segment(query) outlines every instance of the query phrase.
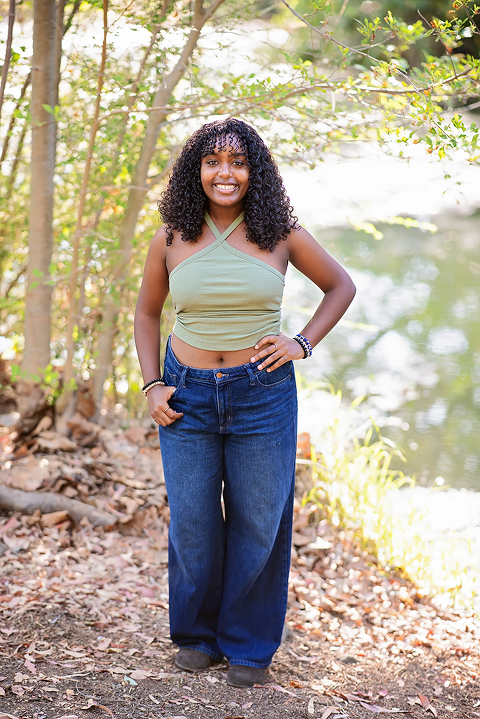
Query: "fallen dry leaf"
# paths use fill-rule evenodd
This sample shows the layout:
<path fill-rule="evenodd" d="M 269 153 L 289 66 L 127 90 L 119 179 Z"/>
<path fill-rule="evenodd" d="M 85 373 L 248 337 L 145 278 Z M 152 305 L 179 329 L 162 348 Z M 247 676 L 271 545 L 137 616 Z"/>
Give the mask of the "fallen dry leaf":
<path fill-rule="evenodd" d="M 37 441 L 39 449 L 46 451 L 54 452 L 59 450 L 66 452 L 73 452 L 79 449 L 77 445 L 62 434 L 60 434 L 52 430 L 46 430 L 39 433 L 37 437 Z"/>
<path fill-rule="evenodd" d="M 339 708 L 336 706 L 330 706 L 325 709 L 325 710 L 322 715 L 321 719 L 327 719 L 333 714 L 338 712 Z"/>
<path fill-rule="evenodd" d="M 422 707 L 428 711 L 432 711 L 430 712 L 435 716 L 437 716 L 437 712 L 435 708 L 431 704 L 429 700 L 426 696 L 420 694 L 419 693 L 418 698 Z"/>
<path fill-rule="evenodd" d="M 70 516 L 67 510 L 60 510 L 49 513 L 43 514 L 40 518 L 40 526 L 50 528 L 65 521 L 70 519 Z"/>
<path fill-rule="evenodd" d="M 81 707 L 81 709 L 86 710 L 92 708 L 99 708 L 105 711 L 113 718 L 114 716 L 112 711 L 107 707 L 98 703 L 97 703 L 92 699 L 88 699 L 87 705 L 83 707 Z"/>
<path fill-rule="evenodd" d="M 368 704 L 362 701 L 360 704 L 362 707 L 373 713 L 414 713 L 410 710 L 401 710 L 396 708 L 392 709 L 389 709 L 378 706 L 379 705 Z"/>
<path fill-rule="evenodd" d="M 146 670 L 139 669 L 135 670 L 129 674 L 130 678 L 135 679 L 133 680 L 139 681 L 147 678 L 152 676 L 155 673 L 151 670 Z"/>
<path fill-rule="evenodd" d="M 32 674 L 36 674 L 36 668 L 34 664 L 31 660 L 27 659 L 26 658 L 24 665 Z"/>

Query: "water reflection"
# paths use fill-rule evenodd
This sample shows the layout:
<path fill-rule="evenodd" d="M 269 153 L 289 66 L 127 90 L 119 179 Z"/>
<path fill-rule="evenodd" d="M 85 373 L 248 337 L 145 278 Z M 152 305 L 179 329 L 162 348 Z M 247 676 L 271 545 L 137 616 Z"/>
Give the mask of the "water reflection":
<path fill-rule="evenodd" d="M 384 433 L 399 442 L 405 450 L 407 465 L 403 469 L 425 484 L 443 483 L 480 490 L 480 241 L 477 216 L 446 216 L 435 219 L 439 229 L 434 235 L 415 229 L 379 224 L 385 238 L 379 242 L 368 235 L 344 228 L 322 229 L 314 233 L 324 247 L 348 267 L 357 286 L 357 295 L 344 320 L 317 348 L 311 361 L 300 368 L 310 378 L 328 377 L 350 397 L 366 394 L 369 406 L 379 413 L 390 414 Z M 298 304 L 312 309 L 322 296 L 318 289 L 294 270 L 290 270 L 287 282 L 285 317 L 288 332 L 296 333 L 305 321 L 305 310 L 299 311 Z"/>

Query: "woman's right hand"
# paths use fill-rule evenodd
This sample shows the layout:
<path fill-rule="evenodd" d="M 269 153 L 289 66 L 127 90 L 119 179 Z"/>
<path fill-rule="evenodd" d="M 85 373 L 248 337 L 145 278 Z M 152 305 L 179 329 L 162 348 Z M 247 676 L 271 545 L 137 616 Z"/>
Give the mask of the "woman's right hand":
<path fill-rule="evenodd" d="M 170 386 L 156 385 L 147 392 L 147 397 L 150 413 L 154 421 L 161 426 L 168 426 L 183 416 L 183 413 L 176 413 L 173 408 L 169 407 L 168 402 L 176 388 Z"/>

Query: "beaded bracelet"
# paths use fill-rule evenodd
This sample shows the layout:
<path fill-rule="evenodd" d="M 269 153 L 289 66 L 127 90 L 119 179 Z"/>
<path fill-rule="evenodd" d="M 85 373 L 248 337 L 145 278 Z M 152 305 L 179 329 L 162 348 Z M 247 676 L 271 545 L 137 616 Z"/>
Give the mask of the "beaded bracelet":
<path fill-rule="evenodd" d="M 164 387 L 165 383 L 159 378 L 157 378 L 145 384 L 143 388 L 142 389 L 143 394 L 147 397 L 147 392 L 154 386 L 159 385 L 163 385 Z"/>
<path fill-rule="evenodd" d="M 300 334 L 298 334 L 293 337 L 294 340 L 298 342 L 304 351 L 304 355 L 303 359 L 307 358 L 311 356 L 313 351 L 310 343 L 307 338 Z"/>

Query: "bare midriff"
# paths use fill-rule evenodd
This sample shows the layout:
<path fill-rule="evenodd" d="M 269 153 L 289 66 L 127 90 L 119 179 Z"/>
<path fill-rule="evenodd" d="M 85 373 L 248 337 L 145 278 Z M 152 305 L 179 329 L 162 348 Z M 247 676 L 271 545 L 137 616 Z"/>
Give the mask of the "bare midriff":
<path fill-rule="evenodd" d="M 213 351 L 196 348 L 179 339 L 174 333 L 171 337 L 171 347 L 178 361 L 183 365 L 200 369 L 214 369 L 218 367 L 232 367 L 248 363 L 254 355 L 256 351 L 254 347 L 232 351 Z"/>

